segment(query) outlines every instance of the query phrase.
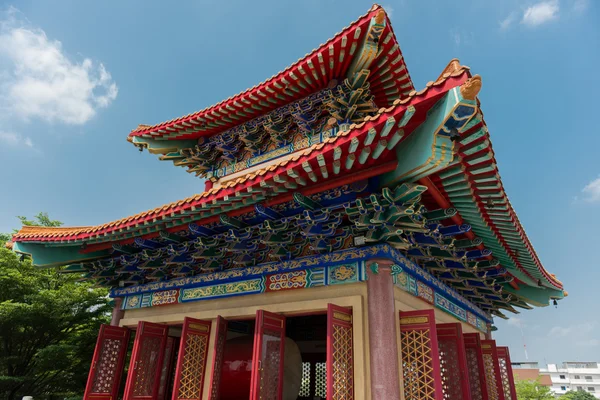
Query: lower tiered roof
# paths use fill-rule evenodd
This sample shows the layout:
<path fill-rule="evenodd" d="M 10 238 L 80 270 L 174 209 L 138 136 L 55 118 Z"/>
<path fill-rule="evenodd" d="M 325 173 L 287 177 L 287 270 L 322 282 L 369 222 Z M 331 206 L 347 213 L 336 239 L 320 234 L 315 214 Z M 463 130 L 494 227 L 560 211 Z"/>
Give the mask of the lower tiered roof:
<path fill-rule="evenodd" d="M 233 269 L 242 269 L 271 262 L 325 254 L 362 245 L 387 243 L 490 314 L 503 316 L 502 310 L 516 311 L 515 307 L 530 308 L 564 296 L 562 284 L 542 266 L 507 197 L 500 179 L 489 136 L 476 96 L 481 86 L 481 79 L 453 60 L 436 81 L 429 82 L 422 91 L 413 91 L 360 122 L 335 130 L 322 142 L 300 151 L 276 159 L 262 167 L 221 182 L 206 192 L 126 218 L 98 226 L 67 228 L 25 227 L 12 238 L 15 251 L 32 255 L 34 264 L 41 266 L 69 265 L 65 270 L 110 287 L 139 285 Z"/>

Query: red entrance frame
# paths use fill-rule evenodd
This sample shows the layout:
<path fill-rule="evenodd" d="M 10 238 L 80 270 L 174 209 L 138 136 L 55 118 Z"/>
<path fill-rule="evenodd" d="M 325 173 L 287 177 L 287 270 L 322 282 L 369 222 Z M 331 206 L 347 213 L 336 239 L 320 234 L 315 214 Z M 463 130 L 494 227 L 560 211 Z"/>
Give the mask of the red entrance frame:
<path fill-rule="evenodd" d="M 160 383 L 160 378 L 168 332 L 168 326 L 143 321 L 139 321 L 137 330 L 125 389 L 124 400 L 141 400 L 156 399 L 158 395 Z M 156 352 L 156 359 L 152 355 Z"/>
<path fill-rule="evenodd" d="M 283 315 L 272 313 L 262 310 L 258 310 L 256 316 L 256 322 L 253 355 L 252 374 L 251 379 L 250 400 L 277 400 L 281 399 L 283 392 L 283 366 L 284 356 L 286 319 Z M 268 382 L 272 377 L 273 371 L 264 371 L 265 366 L 267 368 L 277 368 L 277 377 L 275 382 Z M 270 349 L 274 353 L 268 354 L 269 346 L 278 338 L 278 348 L 275 346 L 270 346 L 275 348 Z M 270 354 L 275 354 L 279 352 L 279 358 L 269 358 Z M 275 340 L 265 340 L 265 337 L 276 338 Z"/>
<path fill-rule="evenodd" d="M 83 399 L 86 400 L 112 400 L 117 398 L 119 391 L 122 374 L 130 336 L 130 332 L 128 328 L 106 325 L 101 325 L 95 349 Z"/>
<path fill-rule="evenodd" d="M 188 317 L 184 319 L 179 351 L 174 381 L 172 396 L 172 400 L 201 400 L 203 391 L 210 336 L 211 325 L 211 321 L 200 320 Z"/>
<path fill-rule="evenodd" d="M 489 400 L 486 380 L 485 369 L 481 345 L 481 338 L 479 333 L 467 333 L 463 335 L 464 337 L 465 347 L 467 354 L 467 361 L 469 368 L 469 382 L 472 390 L 470 391 L 472 400 Z"/>
<path fill-rule="evenodd" d="M 440 361 L 446 365 L 442 372 L 442 378 L 444 382 L 444 399 L 449 400 L 471 400 L 469 377 L 464 340 L 462 331 L 462 327 L 460 323 L 436 324 L 438 345 L 440 352 Z"/>

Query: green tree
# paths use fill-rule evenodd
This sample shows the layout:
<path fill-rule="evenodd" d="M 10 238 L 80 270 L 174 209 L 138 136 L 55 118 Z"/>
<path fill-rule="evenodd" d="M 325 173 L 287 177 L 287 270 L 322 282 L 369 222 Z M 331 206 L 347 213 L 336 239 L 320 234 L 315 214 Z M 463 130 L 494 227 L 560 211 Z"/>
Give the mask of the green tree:
<path fill-rule="evenodd" d="M 515 383 L 517 396 L 517 400 L 553 400 L 554 396 L 551 391 L 549 387 L 543 386 L 537 381 L 518 381 Z"/>
<path fill-rule="evenodd" d="M 565 395 L 561 396 L 561 399 L 570 400 L 595 400 L 596 398 L 595 396 L 587 392 L 583 391 L 570 391 L 565 394 Z"/>
<path fill-rule="evenodd" d="M 110 310 L 106 289 L 93 288 L 88 282 L 78 282 L 79 276 L 61 273 L 59 269 L 35 269 L 28 258 L 23 259 L 2 245 L 0 249 L 0 398 L 11 400 L 19 399 L 26 394 L 39 399 L 82 395 L 85 385 L 100 323 L 107 323 Z M 60 222 L 51 220 L 45 213 L 39 213 L 33 221 L 18 217 L 28 225 L 61 226 Z M 0 242 L 8 237 L 3 235 Z"/>

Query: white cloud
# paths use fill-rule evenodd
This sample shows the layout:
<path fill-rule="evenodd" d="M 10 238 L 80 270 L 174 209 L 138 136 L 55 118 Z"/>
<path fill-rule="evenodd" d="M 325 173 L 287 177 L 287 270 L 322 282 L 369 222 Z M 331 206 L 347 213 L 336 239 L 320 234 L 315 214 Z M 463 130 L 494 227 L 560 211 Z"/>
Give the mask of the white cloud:
<path fill-rule="evenodd" d="M 600 202 L 600 176 L 587 184 L 582 190 L 584 200 L 590 202 Z"/>
<path fill-rule="evenodd" d="M 500 22 L 500 27 L 502 30 L 506 30 L 511 26 L 512 26 L 515 21 L 516 21 L 517 15 L 515 12 L 513 12 Z"/>
<path fill-rule="evenodd" d="M 559 7 L 557 0 L 550 0 L 546 1 L 542 1 L 527 8 L 524 13 L 522 20 L 522 23 L 529 26 L 534 27 L 555 19 L 558 17 Z"/>
<path fill-rule="evenodd" d="M 583 323 L 578 325 L 572 325 L 564 327 L 562 326 L 555 326 L 549 331 L 548 336 L 555 338 L 569 337 L 575 340 L 584 341 L 590 340 L 586 338 L 589 334 L 593 332 L 596 324 L 594 323 Z"/>
<path fill-rule="evenodd" d="M 589 0 L 574 0 L 573 3 L 573 10 L 576 12 L 580 13 L 586 11 L 589 6 Z"/>
<path fill-rule="evenodd" d="M 474 43 L 474 34 L 473 32 L 469 32 L 462 30 L 454 29 L 449 32 L 453 41 L 456 46 L 469 45 L 475 44 Z"/>
<path fill-rule="evenodd" d="M 600 340 L 596 339 L 589 339 L 587 340 L 583 340 L 576 342 L 577 347 L 578 346 L 587 347 L 592 347 L 599 346 L 600 344 Z"/>
<path fill-rule="evenodd" d="M 79 61 L 71 58 L 64 52 L 61 41 L 49 39 L 42 29 L 31 27 L 27 21 L 21 17 L 17 9 L 11 8 L 0 16 L 0 91 L 0 109 L 2 113 L 6 112 L 8 116 L 16 116 L 24 120 L 38 118 L 50 122 L 59 122 L 76 125 L 80 125 L 90 120 L 96 113 L 97 109 L 106 107 L 117 97 L 118 89 L 110 74 L 101 63 L 95 63 L 88 58 Z"/>
<path fill-rule="evenodd" d="M 23 145 L 27 147 L 33 148 L 33 144 L 32 140 L 28 137 L 23 137 L 19 134 L 11 132 L 0 131 L 0 148 L 3 147 L 2 144 L 13 147 L 19 146 Z"/>
<path fill-rule="evenodd" d="M 514 317 L 512 317 L 507 320 L 508 325 L 519 327 L 522 327 L 522 320 L 518 318 Z"/>

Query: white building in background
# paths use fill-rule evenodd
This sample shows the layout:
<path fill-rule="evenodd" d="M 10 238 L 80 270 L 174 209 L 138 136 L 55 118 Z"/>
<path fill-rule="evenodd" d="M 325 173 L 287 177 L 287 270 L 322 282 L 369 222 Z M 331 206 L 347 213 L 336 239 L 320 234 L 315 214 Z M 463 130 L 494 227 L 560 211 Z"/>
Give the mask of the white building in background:
<path fill-rule="evenodd" d="M 540 374 L 549 374 L 552 382 L 551 390 L 559 397 L 569 391 L 576 391 L 580 390 L 593 394 L 596 398 L 600 399 L 600 368 L 598 362 L 566 362 L 561 365 L 553 364 L 548 364 L 547 369 L 541 369 Z"/>

